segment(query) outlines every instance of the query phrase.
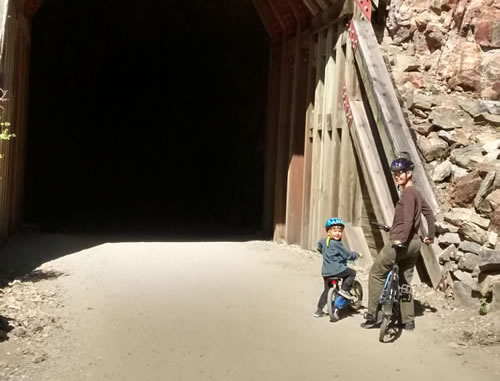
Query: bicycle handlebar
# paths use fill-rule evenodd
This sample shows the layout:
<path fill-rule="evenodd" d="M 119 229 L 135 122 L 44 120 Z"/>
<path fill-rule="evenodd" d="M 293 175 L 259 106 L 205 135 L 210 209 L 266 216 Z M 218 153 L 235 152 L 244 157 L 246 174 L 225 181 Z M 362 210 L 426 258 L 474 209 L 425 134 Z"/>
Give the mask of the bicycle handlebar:
<path fill-rule="evenodd" d="M 380 229 L 386 231 L 384 232 L 389 232 L 391 228 L 392 227 L 382 224 L 381 224 L 377 222 L 371 222 L 371 225 L 378 227 Z"/>

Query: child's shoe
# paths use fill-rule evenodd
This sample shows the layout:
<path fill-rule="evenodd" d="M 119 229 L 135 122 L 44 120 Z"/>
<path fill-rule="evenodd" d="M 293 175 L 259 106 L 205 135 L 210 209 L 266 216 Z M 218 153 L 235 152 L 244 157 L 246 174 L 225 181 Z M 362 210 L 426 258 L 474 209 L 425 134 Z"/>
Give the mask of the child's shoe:
<path fill-rule="evenodd" d="M 354 298 L 354 296 L 349 292 L 351 291 L 342 290 L 342 288 L 339 292 L 340 295 L 349 300 L 353 300 Z"/>
<path fill-rule="evenodd" d="M 318 318 L 324 317 L 328 315 L 328 314 L 323 311 L 324 310 L 318 309 L 313 315 L 313 317 Z"/>

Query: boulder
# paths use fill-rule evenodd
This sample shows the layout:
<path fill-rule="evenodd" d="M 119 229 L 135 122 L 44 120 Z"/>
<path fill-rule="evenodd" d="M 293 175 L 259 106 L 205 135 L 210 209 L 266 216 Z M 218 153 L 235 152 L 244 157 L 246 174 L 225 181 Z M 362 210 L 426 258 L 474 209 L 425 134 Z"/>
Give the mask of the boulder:
<path fill-rule="evenodd" d="M 500 272 L 500 251 L 484 248 L 483 247 L 479 254 L 478 259 L 478 265 L 482 273 L 483 272 Z"/>
<path fill-rule="evenodd" d="M 490 9 L 486 12 L 479 13 L 476 23 L 475 34 L 474 34 L 476 42 L 483 48 L 500 48 L 500 8 L 495 9 Z"/>
<path fill-rule="evenodd" d="M 480 273 L 478 279 L 478 289 L 482 296 L 487 296 L 491 294 L 496 283 L 500 283 L 500 273 Z"/>
<path fill-rule="evenodd" d="M 444 244 L 448 245 L 453 244 L 458 245 L 461 241 L 460 237 L 458 233 L 443 233 L 445 234 L 440 234 L 438 237 L 438 242 Z"/>
<path fill-rule="evenodd" d="M 476 224 L 469 221 L 464 221 L 459 229 L 459 233 L 461 234 L 470 240 L 478 243 L 482 245 L 488 241 L 488 235 L 487 231 L 481 228 Z"/>
<path fill-rule="evenodd" d="M 438 130 L 437 133 L 440 138 L 447 142 L 450 146 L 458 143 L 456 136 L 455 131 Z"/>
<path fill-rule="evenodd" d="M 413 129 L 420 134 L 426 136 L 432 131 L 434 127 L 429 123 L 427 121 L 423 121 L 423 123 L 417 123 L 417 120 L 414 120 L 412 126 Z"/>
<path fill-rule="evenodd" d="M 475 308 L 479 307 L 479 300 L 472 297 L 472 287 L 471 287 L 460 281 L 455 281 L 453 284 L 453 289 L 454 297 L 457 303 L 462 306 L 470 308 Z"/>
<path fill-rule="evenodd" d="M 445 161 L 439 164 L 434 170 L 432 176 L 432 180 L 436 182 L 441 182 L 449 178 L 452 172 L 452 165 L 450 161 L 446 160 Z"/>
<path fill-rule="evenodd" d="M 486 200 L 490 205 L 492 210 L 496 210 L 499 208 L 500 202 L 500 188 L 499 188 L 490 193 L 486 198 Z"/>
<path fill-rule="evenodd" d="M 432 161 L 446 156 L 448 148 L 448 144 L 444 140 L 440 139 L 438 135 L 434 132 L 430 132 L 427 137 L 421 136 L 417 136 L 417 144 L 424 157 L 427 162 L 431 162 Z"/>
<path fill-rule="evenodd" d="M 464 252 L 475 253 L 473 254 L 479 255 L 480 249 L 481 251 L 481 246 L 477 243 L 465 240 L 461 242 L 458 247 L 459 249 L 460 250 Z"/>
<path fill-rule="evenodd" d="M 481 122 L 489 124 L 493 126 L 500 126 L 500 116 L 487 113 L 481 113 L 476 119 L 477 122 Z"/>
<path fill-rule="evenodd" d="M 496 174 L 496 172 L 492 171 L 486 175 L 486 177 L 481 182 L 481 183 L 473 202 L 475 207 L 478 208 L 483 201 L 488 195 L 490 192 L 494 182 Z"/>
<path fill-rule="evenodd" d="M 446 34 L 439 25 L 428 24 L 426 29 L 424 33 L 428 48 L 432 52 L 436 50 L 441 48 L 446 41 Z"/>
<path fill-rule="evenodd" d="M 492 301 L 490 305 L 490 310 L 492 311 L 496 311 L 496 317 L 492 319 L 494 322 L 494 326 L 495 326 L 499 336 L 500 334 L 500 282 L 498 282 L 493 285 L 492 290 Z"/>
<path fill-rule="evenodd" d="M 452 173 L 453 181 L 455 182 L 460 178 L 466 176 L 469 172 L 465 169 L 463 168 L 452 164 Z"/>
<path fill-rule="evenodd" d="M 429 119 L 431 123 L 439 128 L 446 130 L 451 130 L 463 127 L 472 123 L 472 119 L 467 113 L 462 110 L 458 110 L 454 108 L 439 106 L 440 107 L 435 107 L 429 115 Z"/>
<path fill-rule="evenodd" d="M 420 91 L 413 91 L 408 97 L 406 102 L 408 109 L 412 110 L 431 111 L 432 107 L 435 103 L 433 97 L 427 95 Z"/>
<path fill-rule="evenodd" d="M 445 263 L 455 259 L 457 254 L 457 249 L 455 245 L 451 244 L 439 254 L 439 261 L 441 265 L 445 264 Z"/>
<path fill-rule="evenodd" d="M 487 107 L 483 106 L 479 100 L 468 98 L 460 98 L 458 101 L 458 106 L 465 111 L 474 118 L 478 117 L 481 113 L 488 111 Z"/>
<path fill-rule="evenodd" d="M 480 188 L 482 181 L 478 171 L 474 169 L 474 171 L 463 177 L 457 180 L 452 193 L 452 201 L 455 206 L 467 206 L 471 204 L 474 200 Z"/>
<path fill-rule="evenodd" d="M 465 271 L 472 272 L 476 266 L 478 266 L 480 262 L 480 257 L 477 255 L 470 253 L 465 253 L 459 260 L 458 264 L 458 268 Z"/>
<path fill-rule="evenodd" d="M 485 229 L 487 229 L 490 223 L 489 220 L 480 216 L 471 209 L 463 208 L 452 208 L 444 214 L 444 220 L 454 225 L 459 227 L 463 225 L 464 221 L 468 221 L 473 223 Z"/>
<path fill-rule="evenodd" d="M 480 74 L 484 82 L 493 84 L 500 82 L 500 49 L 494 49 L 483 53 L 481 59 Z"/>
<path fill-rule="evenodd" d="M 495 211 L 491 214 L 491 218 L 490 223 L 488 229 L 488 231 L 492 231 L 498 233 L 496 234 L 500 234 L 500 208 L 498 208 L 494 210 Z"/>
<path fill-rule="evenodd" d="M 471 162 L 475 157 L 483 157 L 483 149 L 481 145 L 470 145 L 463 148 L 452 149 L 450 153 L 450 161 L 455 164 L 463 168 L 468 169 Z"/>
<path fill-rule="evenodd" d="M 458 231 L 458 227 L 456 226 L 443 221 L 439 221 L 435 223 L 436 228 L 436 232 L 439 234 L 450 232 L 453 233 L 457 233 Z"/>
<path fill-rule="evenodd" d="M 458 280 L 462 282 L 472 289 L 472 290 L 477 289 L 477 285 L 470 272 L 466 272 L 461 270 L 456 270 L 453 272 L 453 276 Z"/>
<path fill-rule="evenodd" d="M 483 55 L 480 47 L 474 42 L 469 42 L 462 40 L 452 51 L 449 59 L 447 63 L 448 67 L 447 76 L 449 76 L 448 85 L 451 89 L 458 89 L 459 87 L 467 91 L 478 91 L 481 87 L 481 75 L 484 71 L 488 71 L 489 65 L 483 65 Z"/>

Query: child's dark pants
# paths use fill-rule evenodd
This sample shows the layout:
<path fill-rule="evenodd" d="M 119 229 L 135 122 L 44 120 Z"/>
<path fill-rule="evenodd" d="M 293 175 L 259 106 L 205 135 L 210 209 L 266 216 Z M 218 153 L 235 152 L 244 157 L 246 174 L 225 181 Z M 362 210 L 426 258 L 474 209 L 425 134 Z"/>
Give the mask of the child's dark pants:
<path fill-rule="evenodd" d="M 356 271 L 348 267 L 343 272 L 339 273 L 334 276 L 323 277 L 324 281 L 324 289 L 319 299 L 318 304 L 318 309 L 322 310 L 325 306 L 327 302 L 328 292 L 330 287 L 331 279 L 334 278 L 342 278 L 343 280 L 341 289 L 345 291 L 350 291 L 356 275 Z"/>

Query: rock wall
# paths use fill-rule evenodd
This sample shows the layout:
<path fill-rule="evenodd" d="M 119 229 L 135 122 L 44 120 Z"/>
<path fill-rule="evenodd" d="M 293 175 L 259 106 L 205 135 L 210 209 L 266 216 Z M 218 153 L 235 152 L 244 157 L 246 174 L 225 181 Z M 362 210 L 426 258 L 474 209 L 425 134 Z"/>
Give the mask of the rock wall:
<path fill-rule="evenodd" d="M 500 0 L 393 0 L 388 7 L 385 34 L 382 45 L 397 88 L 405 105 L 409 122 L 440 205 L 437 240 L 443 251 L 440 256 L 440 262 L 443 266 L 443 290 L 463 305 L 477 308 L 487 300 L 489 309 L 500 309 L 500 186 L 500 58 Z"/>
<path fill-rule="evenodd" d="M 447 85 L 449 89 L 459 91 L 469 91 L 473 94 L 492 100 L 500 100 L 500 0 L 392 0 L 389 6 L 387 20 L 387 35 L 393 44 L 402 48 L 405 54 L 416 57 L 422 72 L 411 70 L 399 78 L 399 84 L 420 88 L 424 88 L 429 80 L 438 80 Z"/>

